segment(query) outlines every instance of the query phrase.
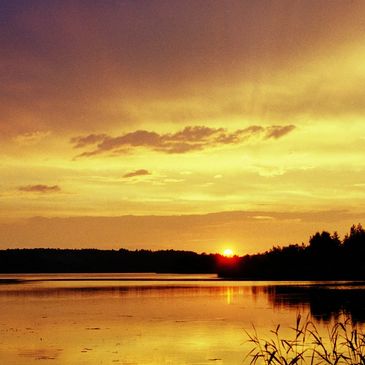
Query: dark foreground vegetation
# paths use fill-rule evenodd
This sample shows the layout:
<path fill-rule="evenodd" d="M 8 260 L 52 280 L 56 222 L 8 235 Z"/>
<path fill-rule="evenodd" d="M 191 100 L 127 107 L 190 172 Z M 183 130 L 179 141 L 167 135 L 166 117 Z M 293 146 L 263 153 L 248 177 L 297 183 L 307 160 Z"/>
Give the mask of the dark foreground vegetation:
<path fill-rule="evenodd" d="M 0 250 L 0 273 L 61 273 L 102 272 L 106 273 L 117 272 L 145 272 L 168 273 L 215 273 L 217 270 L 216 264 L 219 260 L 220 255 L 206 254 L 198 254 L 194 252 L 185 251 L 165 250 L 160 251 L 140 250 L 130 251 L 125 249 L 113 250 L 79 249 L 75 250 L 65 249 L 8 249 L 6 250 Z"/>
<path fill-rule="evenodd" d="M 309 245 L 301 245 L 295 244 L 284 247 L 275 247 L 264 253 L 253 255 L 247 255 L 243 257 L 236 257 L 219 268 L 219 274 L 223 277 L 239 278 L 249 280 L 365 280 L 365 229 L 359 224 L 351 227 L 350 232 L 341 240 L 336 232 L 332 234 L 328 232 L 317 233 L 310 237 Z"/>
<path fill-rule="evenodd" d="M 268 338 L 260 338 L 255 329 L 246 333 L 252 345 L 251 351 L 247 354 L 246 359 L 249 358 L 251 364 L 282 365 L 303 365 L 307 364 L 316 365 L 320 364 L 335 365 L 365 365 L 365 334 L 354 325 L 347 319 L 337 321 L 328 331 L 328 333 L 320 333 L 315 324 L 308 319 L 304 321 L 298 316 L 296 326 L 291 329 L 292 333 L 292 337 L 282 336 L 280 330 L 280 326 L 271 332 L 272 336 Z"/>

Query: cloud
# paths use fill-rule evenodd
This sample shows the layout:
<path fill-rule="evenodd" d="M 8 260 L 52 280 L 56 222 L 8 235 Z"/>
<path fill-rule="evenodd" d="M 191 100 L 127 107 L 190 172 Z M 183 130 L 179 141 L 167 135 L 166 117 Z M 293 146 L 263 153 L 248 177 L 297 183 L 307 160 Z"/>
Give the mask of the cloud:
<path fill-rule="evenodd" d="M 123 154 L 133 149 L 141 147 L 170 154 L 179 154 L 205 149 L 210 147 L 233 144 L 239 144 L 253 137 L 261 139 L 278 139 L 289 133 L 295 129 L 295 125 L 277 125 L 266 127 L 253 125 L 246 128 L 237 130 L 230 132 L 224 128 L 212 128 L 204 126 L 188 126 L 178 132 L 172 133 L 160 134 L 156 132 L 143 130 L 137 130 L 120 136 L 114 137 L 103 134 L 74 137 L 70 141 L 76 149 L 93 146 L 93 149 L 82 153 L 77 157 L 82 157 L 91 156 L 107 152 L 118 155 Z"/>
<path fill-rule="evenodd" d="M 72 138 L 70 142 L 75 144 L 74 148 L 81 148 L 91 144 L 94 144 L 103 141 L 107 136 L 104 134 L 92 134 L 85 137 L 80 137 Z"/>
<path fill-rule="evenodd" d="M 19 144 L 22 145 L 33 145 L 38 143 L 42 140 L 49 136 L 52 133 L 49 131 L 34 131 L 36 132 L 32 132 L 20 134 L 15 137 L 14 136 L 14 141 Z"/>
<path fill-rule="evenodd" d="M 266 137 L 267 139 L 272 138 L 276 139 L 280 138 L 289 133 L 295 129 L 295 126 L 293 125 L 287 125 L 285 126 L 273 126 L 268 128 L 267 131 Z"/>
<path fill-rule="evenodd" d="M 142 176 L 151 175 L 151 174 L 148 170 L 144 169 L 139 169 L 125 174 L 124 176 L 123 174 L 123 178 L 129 178 L 137 176 Z"/>
<path fill-rule="evenodd" d="M 39 193 L 56 193 L 61 191 L 61 188 L 57 185 L 49 185 L 38 184 L 34 185 L 30 185 L 22 186 L 18 187 L 18 190 L 22 192 Z"/>

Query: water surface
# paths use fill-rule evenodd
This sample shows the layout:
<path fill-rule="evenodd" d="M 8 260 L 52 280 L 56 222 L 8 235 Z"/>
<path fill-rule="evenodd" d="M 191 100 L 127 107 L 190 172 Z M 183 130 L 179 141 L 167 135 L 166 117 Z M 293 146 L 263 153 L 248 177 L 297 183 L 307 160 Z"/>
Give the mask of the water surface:
<path fill-rule="evenodd" d="M 323 329 L 338 315 L 344 314 L 359 323 L 365 322 L 365 292 L 363 283 L 343 282 L 324 283 L 320 282 L 259 282 L 221 281 L 214 275 L 103 274 L 77 274 L 45 275 L 2 275 L 0 281 L 0 363 L 9 365 L 56 364 L 122 364 L 126 365 L 139 364 L 147 365 L 182 364 L 241 364 L 248 347 L 244 329 L 250 330 L 253 324 L 260 333 L 267 333 L 279 323 L 285 328 L 294 325 L 297 313 L 308 314 Z"/>

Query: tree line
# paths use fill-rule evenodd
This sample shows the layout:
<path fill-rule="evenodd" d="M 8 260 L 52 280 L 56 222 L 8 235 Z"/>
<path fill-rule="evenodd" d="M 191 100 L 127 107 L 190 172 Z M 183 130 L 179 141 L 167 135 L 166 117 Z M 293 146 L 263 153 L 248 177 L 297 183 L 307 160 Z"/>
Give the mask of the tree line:
<path fill-rule="evenodd" d="M 219 275 L 222 277 L 232 277 L 251 280 L 365 280 L 365 231 L 361 224 L 352 226 L 349 233 L 341 240 L 336 231 L 332 234 L 326 231 L 318 232 L 311 236 L 308 245 L 302 244 L 293 244 L 282 247 L 274 247 L 270 250 L 263 253 L 238 257 L 230 262 L 227 262 L 219 268 Z"/>
<path fill-rule="evenodd" d="M 0 273 L 79 273 L 86 272 L 90 273 L 101 272 L 109 273 L 114 272 L 131 272 L 180 273 L 215 273 L 217 270 L 216 264 L 218 255 L 208 254 L 200 254 L 189 251 L 165 250 L 154 251 L 148 250 L 129 250 L 125 249 L 115 250 L 81 249 L 60 249 L 36 248 L 34 249 L 12 249 L 0 250 Z"/>
<path fill-rule="evenodd" d="M 200 254 L 191 251 L 169 250 L 152 251 L 148 250 L 138 250 L 58 249 L 43 248 L 27 249 L 10 249 L 0 250 L 0 273 L 60 273 L 103 272 L 107 273 L 120 272 L 191 273 L 217 273 L 220 277 L 247 280 L 365 280 L 365 231 L 361 224 L 352 226 L 349 233 L 341 240 L 336 231 L 332 234 L 326 231 L 318 232 L 311 236 L 308 244 L 293 244 L 282 247 L 277 246 L 263 253 L 228 258 L 218 254 Z"/>

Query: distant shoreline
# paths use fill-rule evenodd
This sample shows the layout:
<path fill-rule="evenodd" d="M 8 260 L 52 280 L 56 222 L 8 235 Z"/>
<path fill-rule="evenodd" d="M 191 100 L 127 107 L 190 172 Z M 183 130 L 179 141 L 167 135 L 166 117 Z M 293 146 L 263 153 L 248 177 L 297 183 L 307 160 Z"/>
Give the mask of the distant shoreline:
<path fill-rule="evenodd" d="M 294 244 L 283 247 L 277 246 L 266 252 L 253 255 L 239 256 L 226 256 L 219 254 L 196 253 L 192 251 L 172 250 L 128 250 L 122 248 L 118 250 L 38 248 L 28 249 L 12 249 L 0 250 L 0 274 L 75 273 L 134 273 L 183 274 L 207 274 L 218 275 L 215 280 L 256 281 L 365 281 L 365 229 L 359 224 L 352 226 L 349 233 L 341 240 L 336 232 L 332 234 L 325 231 L 315 233 L 309 240 L 309 244 Z M 147 279 L 134 278 L 134 280 L 165 280 L 155 278 Z M 190 278 L 192 282 L 200 279 Z"/>

